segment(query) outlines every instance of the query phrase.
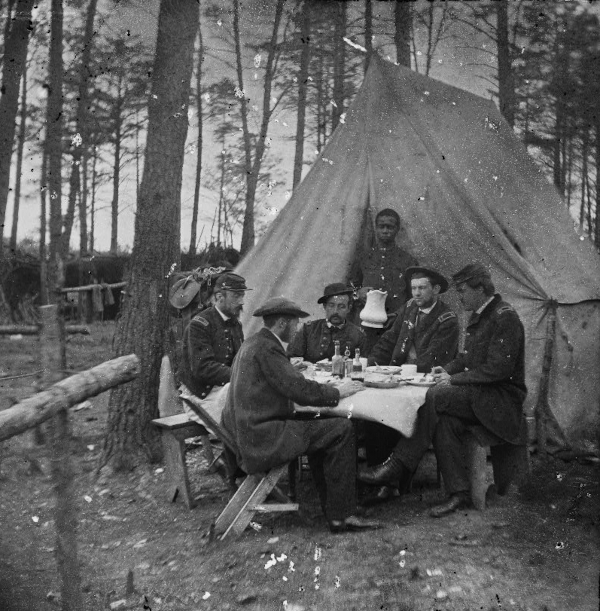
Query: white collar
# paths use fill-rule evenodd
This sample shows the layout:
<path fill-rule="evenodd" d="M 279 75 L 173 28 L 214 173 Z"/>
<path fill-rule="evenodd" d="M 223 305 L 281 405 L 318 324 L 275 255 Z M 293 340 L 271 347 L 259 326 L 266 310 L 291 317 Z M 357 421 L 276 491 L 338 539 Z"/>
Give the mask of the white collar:
<path fill-rule="evenodd" d="M 334 325 L 328 321 L 326 321 L 326 324 L 328 328 L 330 328 L 334 327 L 337 329 L 341 329 L 345 326 L 346 322 L 345 320 L 341 325 Z"/>
<path fill-rule="evenodd" d="M 437 303 L 437 299 L 430 307 L 426 308 L 419 308 L 419 313 L 428 314 L 431 312 L 436 305 Z"/>
<path fill-rule="evenodd" d="M 231 317 L 226 315 L 220 310 L 216 304 L 215 303 L 215 308 L 216 310 L 220 315 L 224 321 L 226 321 L 230 320 Z"/>
<path fill-rule="evenodd" d="M 481 306 L 475 312 L 475 314 L 480 315 L 484 310 L 493 300 L 495 296 L 493 295 Z"/>

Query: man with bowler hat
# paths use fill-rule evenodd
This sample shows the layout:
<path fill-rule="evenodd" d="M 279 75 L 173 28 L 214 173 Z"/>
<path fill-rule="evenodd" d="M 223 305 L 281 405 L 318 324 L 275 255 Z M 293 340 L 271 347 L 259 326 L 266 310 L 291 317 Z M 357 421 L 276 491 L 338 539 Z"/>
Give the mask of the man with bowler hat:
<path fill-rule="evenodd" d="M 435 386 L 429 389 L 425 403 L 419 410 L 415 435 L 399 442 L 390 456 L 383 464 L 366 469 L 359 474 L 359 480 L 373 485 L 397 480 L 404 481 L 409 478 L 432 441 L 449 499 L 432 508 L 429 514 L 433 517 L 441 517 L 469 505 L 469 482 L 463 438 L 465 431 L 473 425 L 480 425 L 501 441 L 517 445 L 522 443 L 524 433 L 522 411 L 526 393 L 524 365 L 524 329 L 516 310 L 496 293 L 489 271 L 479 263 L 467 265 L 453 276 L 454 285 L 464 308 L 472 313 L 467 326 L 464 351 L 443 367 L 434 367 Z"/>
<path fill-rule="evenodd" d="M 367 521 L 356 516 L 356 463 L 354 429 L 351 422 L 344 418 L 323 418 L 308 420 L 294 420 L 294 403 L 321 407 L 323 413 L 337 405 L 340 399 L 356 392 L 358 386 L 347 379 L 337 385 L 323 384 L 307 379 L 291 365 L 283 344 L 290 341 L 296 330 L 299 318 L 309 316 L 298 305 L 283 296 L 267 300 L 253 315 L 263 317 L 264 327 L 243 344 L 233 363 L 230 387 L 221 421 L 224 428 L 235 441 L 238 466 L 249 474 L 267 471 L 306 454 L 328 524 L 332 532 L 352 531 L 378 527 L 377 523 Z"/>
<path fill-rule="evenodd" d="M 244 278 L 230 271 L 219 276 L 215 282 L 213 292 L 214 304 L 194 316 L 184 331 L 181 375 L 184 386 L 203 401 L 203 407 L 218 420 L 230 378 L 232 361 L 240 348 L 244 339 L 239 316 L 243 307 L 245 291 L 248 290 Z M 192 419 L 200 420 L 185 402 L 183 407 Z"/>
<path fill-rule="evenodd" d="M 413 266 L 406 270 L 406 279 L 411 288 L 412 298 L 400 308 L 392 327 L 381 336 L 371 351 L 369 357 L 369 365 L 385 365 L 400 366 L 404 364 L 417 364 L 417 372 L 430 373 L 433 367 L 446 364 L 455 357 L 459 338 L 459 327 L 457 315 L 438 297 L 449 287 L 448 280 L 438 271 L 424 267 Z M 370 422 L 365 422 L 365 440 L 367 464 L 373 466 L 382 463 L 389 455 L 400 438 L 400 433 L 381 424 Z M 372 498 L 367 499 L 367 503 L 383 502 L 395 494 L 394 488 L 383 484 Z"/>
<path fill-rule="evenodd" d="M 288 348 L 288 356 L 293 357 L 301 357 L 305 360 L 314 363 L 323 359 L 331 359 L 334 353 L 334 341 L 339 341 L 342 355 L 347 347 L 353 357 L 357 347 L 365 357 L 365 349 L 366 337 L 361 328 L 348 321 L 347 317 L 352 307 L 352 299 L 353 289 L 342 283 L 332 283 L 325 287 L 323 295 L 318 299 L 317 303 L 322 304 L 325 312 L 325 318 L 307 322 L 295 336 Z"/>

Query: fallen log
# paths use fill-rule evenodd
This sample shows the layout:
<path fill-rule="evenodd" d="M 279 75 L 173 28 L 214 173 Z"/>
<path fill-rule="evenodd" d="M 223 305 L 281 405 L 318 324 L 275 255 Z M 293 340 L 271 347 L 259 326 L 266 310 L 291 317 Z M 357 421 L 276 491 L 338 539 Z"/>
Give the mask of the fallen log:
<path fill-rule="evenodd" d="M 61 289 L 61 293 L 66 293 L 87 291 L 96 288 L 107 289 L 122 288 L 126 286 L 126 282 L 118 282 L 120 283 L 107 284 L 103 284 L 97 283 L 83 286 L 75 287 L 70 287 Z"/>
<path fill-rule="evenodd" d="M 136 355 L 132 354 L 107 361 L 95 367 L 60 381 L 49 388 L 15 405 L 0 412 L 0 442 L 21 433 L 45 421 L 59 412 L 118 385 L 132 380 L 139 374 L 140 368 L 139 360 Z"/>
<path fill-rule="evenodd" d="M 0 335 L 35 335 L 40 333 L 41 326 L 35 325 L 0 325 Z M 84 325 L 68 325 L 64 328 L 67 334 L 78 334 L 89 335 L 90 333 L 89 328 Z"/>

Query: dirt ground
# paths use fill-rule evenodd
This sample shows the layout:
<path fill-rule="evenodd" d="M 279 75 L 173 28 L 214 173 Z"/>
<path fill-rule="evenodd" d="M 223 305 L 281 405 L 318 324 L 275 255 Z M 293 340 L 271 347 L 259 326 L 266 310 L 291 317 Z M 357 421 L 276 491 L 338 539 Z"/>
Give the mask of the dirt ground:
<path fill-rule="evenodd" d="M 429 456 L 419 468 L 412 494 L 367 511 L 369 516 L 383 520 L 385 528 L 377 532 L 337 535 L 328 533 L 308 472 L 299 481 L 299 501 L 310 522 L 294 514 L 265 518 L 235 541 L 210 541 L 209 526 L 227 502 L 227 490 L 217 476 L 209 475 L 199 447 L 191 444 L 188 459 L 195 492 L 200 498 L 199 506 L 190 512 L 181 502 L 170 504 L 166 498 L 167 476 L 161 464 L 105 479 L 93 477 L 103 438 L 107 395 L 90 400 L 91 405 L 70 410 L 73 429 L 72 455 L 76 471 L 76 495 L 79 512 L 78 538 L 85 609 L 193 610 L 371 610 L 406 611 L 437 610 L 594 611 L 599 608 L 600 552 L 598 542 L 600 498 L 597 466 L 585 460 L 532 459 L 532 474 L 521 489 L 494 501 L 484 513 L 470 509 L 436 521 L 427 516 L 427 509 L 444 494 L 437 486 L 434 459 Z M 47 447 L 35 445 L 30 433 L 0 444 L 0 611 L 57 610 L 59 586 L 54 551 L 53 495 Z M 112 323 L 92 325 L 92 335 L 70 338 L 67 351 L 70 368 L 82 370 L 111 357 Z M 39 368 L 36 339 L 12 340 L 3 336 L 0 340 L 0 377 L 29 373 Z M 32 393 L 32 377 L 0 381 L 0 409 Z M 134 593 L 127 596 L 128 576 Z"/>

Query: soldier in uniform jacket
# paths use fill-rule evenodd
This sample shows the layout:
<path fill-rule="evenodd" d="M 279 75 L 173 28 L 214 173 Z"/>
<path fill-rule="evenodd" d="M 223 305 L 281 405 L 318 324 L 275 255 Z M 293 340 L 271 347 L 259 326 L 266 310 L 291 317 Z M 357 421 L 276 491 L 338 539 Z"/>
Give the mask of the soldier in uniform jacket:
<path fill-rule="evenodd" d="M 362 329 L 347 320 L 347 316 L 351 309 L 353 289 L 342 283 L 333 283 L 325 287 L 323 296 L 316 303 L 323 304 L 326 318 L 308 322 L 302 328 L 296 335 L 288 347 L 288 357 L 301 357 L 305 360 L 313 363 L 325 359 L 331 359 L 334 353 L 334 342 L 339 340 L 342 353 L 348 348 L 353 357 L 357 347 L 364 356 L 366 338 Z"/>
<path fill-rule="evenodd" d="M 481 264 L 470 264 L 452 277 L 464 308 L 472 313 L 467 327 L 464 352 L 443 367 L 434 367 L 436 385 L 428 390 L 424 406 L 420 408 L 415 432 L 411 438 L 401 440 L 384 464 L 364 470 L 359 476 L 361 480 L 371 484 L 408 479 L 432 441 L 436 450 L 438 462 L 449 498 L 443 503 L 431 509 L 430 516 L 440 517 L 467 505 L 469 501 L 469 482 L 463 444 L 463 434 L 470 426 L 479 425 L 501 440 L 516 445 L 524 442 L 523 403 L 527 392 L 525 381 L 524 328 L 516 311 L 497 294 L 489 273 Z"/>
<path fill-rule="evenodd" d="M 234 273 L 224 273 L 217 279 L 213 292 L 215 303 L 192 318 L 184 333 L 181 371 L 183 383 L 191 392 L 209 404 L 217 400 L 217 394 L 230 380 L 231 365 L 244 340 L 241 323 L 238 318 L 243 306 L 244 294 L 247 289 L 244 278 Z M 198 419 L 188 408 L 191 418 Z"/>
<path fill-rule="evenodd" d="M 392 327 L 381 336 L 369 355 L 369 364 L 400 366 L 404 364 L 416 364 L 418 372 L 429 373 L 434 366 L 444 365 L 454 358 L 458 346 L 459 328 L 457 315 L 438 297 L 448 289 L 448 282 L 444 276 L 435 270 L 422 267 L 411 267 L 406 270 L 407 281 L 411 285 L 412 299 L 401 307 Z M 380 424 L 368 422 L 365 426 L 365 438 L 367 465 L 378 465 L 387 458 L 400 438 L 400 434 L 396 431 Z M 395 493 L 392 487 L 384 485 L 366 503 L 384 502 Z"/>

